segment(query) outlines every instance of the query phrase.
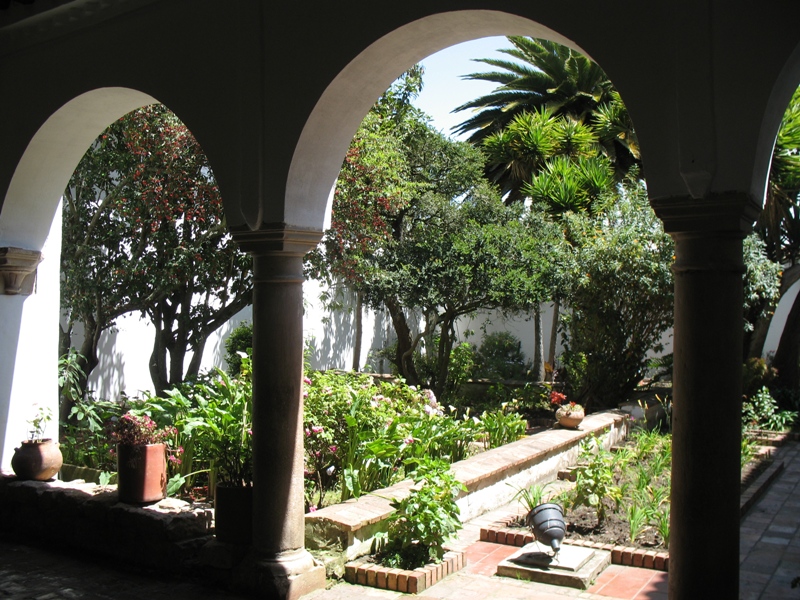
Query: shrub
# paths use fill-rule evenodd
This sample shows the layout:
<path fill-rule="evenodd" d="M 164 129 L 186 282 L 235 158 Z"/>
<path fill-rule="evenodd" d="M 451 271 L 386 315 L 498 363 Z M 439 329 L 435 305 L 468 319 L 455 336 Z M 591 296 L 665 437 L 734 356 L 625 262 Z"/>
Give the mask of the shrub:
<path fill-rule="evenodd" d="M 743 425 L 749 429 L 764 429 L 774 431 L 782 431 L 790 428 L 797 418 L 797 411 L 778 410 L 778 404 L 771 396 L 768 389 L 765 385 L 747 401 L 743 403 L 742 411 Z"/>
<path fill-rule="evenodd" d="M 567 350 L 565 365 L 570 370 L 569 395 L 585 406 L 593 401 L 601 405 L 615 405 L 634 389 L 646 372 L 648 351 L 660 351 L 660 337 L 673 323 L 673 287 L 671 270 L 673 243 L 650 207 L 643 186 L 628 181 L 614 207 L 602 215 L 577 214 L 565 216 L 567 236 L 576 243 L 563 245 L 559 263 L 564 265 L 559 290 L 569 310 L 563 312 L 561 322 Z"/>
<path fill-rule="evenodd" d="M 486 449 L 496 448 L 511 442 L 517 441 L 526 435 L 527 427 L 527 423 L 519 413 L 506 409 L 514 405 L 503 404 L 500 409 L 492 412 L 484 412 L 481 416 L 481 426 L 482 430 L 485 434 L 484 441 L 484 445 Z"/>
<path fill-rule="evenodd" d="M 252 354 L 253 340 L 253 329 L 252 324 L 247 321 L 243 321 L 235 328 L 231 332 L 226 339 L 224 343 L 226 351 L 225 360 L 228 366 L 228 372 L 233 376 L 239 375 L 241 367 L 242 355 L 247 355 Z"/>
<path fill-rule="evenodd" d="M 475 356 L 476 363 L 475 374 L 478 377 L 495 380 L 522 379 L 526 377 L 530 368 L 521 349 L 521 341 L 509 332 L 495 332 L 484 336 L 483 341 Z"/>
<path fill-rule="evenodd" d="M 743 395 L 748 398 L 754 395 L 765 386 L 768 386 L 774 380 L 777 375 L 777 370 L 769 365 L 765 358 L 755 357 L 751 357 L 746 360 L 743 366 Z"/>
<path fill-rule="evenodd" d="M 386 547 L 381 554 L 381 561 L 385 566 L 409 569 L 420 567 L 429 562 L 441 562 L 444 552 L 444 544 L 462 527 L 456 497 L 460 491 L 466 491 L 466 487 L 455 478 L 446 462 L 422 458 L 414 461 L 413 469 L 415 486 L 407 497 L 393 501 L 391 505 L 395 512 L 391 515 Z"/>

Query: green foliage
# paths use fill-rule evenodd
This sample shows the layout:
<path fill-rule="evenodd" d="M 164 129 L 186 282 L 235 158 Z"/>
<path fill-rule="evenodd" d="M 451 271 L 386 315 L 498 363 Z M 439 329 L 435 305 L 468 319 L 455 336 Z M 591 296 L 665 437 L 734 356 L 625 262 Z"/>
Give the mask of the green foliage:
<path fill-rule="evenodd" d="M 636 504 L 630 504 L 626 510 L 630 528 L 629 539 L 632 544 L 636 539 L 644 530 L 647 525 L 647 513 L 644 508 Z"/>
<path fill-rule="evenodd" d="M 562 245 L 558 261 L 560 265 L 555 280 L 557 291 L 569 308 L 561 317 L 566 349 L 564 360 L 569 377 L 570 396 L 583 404 L 592 401 L 605 405 L 615 405 L 631 391 L 646 373 L 648 351 L 660 351 L 660 337 L 672 324 L 673 310 L 672 261 L 673 245 L 649 205 L 643 186 L 629 181 L 611 209 L 597 218 L 584 214 L 567 215 L 562 220 L 571 243 Z"/>
<path fill-rule="evenodd" d="M 574 470 L 576 478 L 572 506 L 583 505 L 594 509 L 601 524 L 605 521 L 608 508 L 606 503 L 611 501 L 617 509 L 621 501 L 621 490 L 615 483 L 612 463 L 609 453 L 600 446 L 596 440 L 592 439 L 581 442 L 581 449 L 578 466 Z"/>
<path fill-rule="evenodd" d="M 471 133 L 469 140 L 476 144 L 484 143 L 489 149 L 488 176 L 500 186 L 511 202 L 524 198 L 520 188 L 540 166 L 542 157 L 558 154 L 576 156 L 589 154 L 609 158 L 618 174 L 624 174 L 640 160 L 637 139 L 626 109 L 607 76 L 597 64 L 569 48 L 553 42 L 512 35 L 508 40 L 513 47 L 499 50 L 514 60 L 484 59 L 478 61 L 495 68 L 490 72 L 469 74 L 467 78 L 497 83 L 498 87 L 491 93 L 459 106 L 456 111 L 472 109 L 474 114 L 458 127 L 457 133 Z M 535 114 L 551 110 L 561 130 L 558 135 L 550 135 L 542 129 L 552 125 L 537 123 Z M 505 132 L 514 128 L 522 134 L 515 137 L 520 146 L 514 147 L 514 138 L 504 138 Z M 496 152 L 488 141 L 493 136 L 499 137 L 500 152 Z M 588 133 L 592 140 L 585 140 Z"/>
<path fill-rule="evenodd" d="M 545 491 L 549 484 L 542 485 L 535 482 L 527 487 L 517 488 L 513 499 L 520 502 L 524 508 L 526 512 L 530 513 L 533 509 L 543 503 Z"/>
<path fill-rule="evenodd" d="M 74 348 L 70 348 L 67 353 L 58 358 L 58 382 L 60 397 L 74 404 L 83 398 L 82 380 L 86 377 L 81 365 L 81 361 L 85 363 L 85 357 L 82 357 Z"/>
<path fill-rule="evenodd" d="M 521 348 L 521 341 L 509 332 L 495 332 L 484 336 L 482 343 L 476 354 L 476 361 L 475 376 L 494 380 L 517 379 L 524 379 L 531 366 L 526 360 Z"/>
<path fill-rule="evenodd" d="M 225 360 L 228 366 L 228 371 L 230 375 L 235 376 L 239 375 L 241 368 L 243 355 L 247 356 L 252 354 L 253 339 L 253 327 L 251 323 L 247 321 L 243 321 L 237 327 L 233 329 L 225 340 L 224 344 L 226 351 Z"/>
<path fill-rule="evenodd" d="M 485 433 L 484 445 L 486 449 L 496 448 L 511 442 L 517 441 L 526 435 L 527 427 L 527 423 L 523 417 L 517 412 L 511 412 L 511 410 L 506 410 L 509 405 L 503 404 L 500 409 L 492 412 L 484 412 L 481 416 L 481 421 L 482 427 Z"/>
<path fill-rule="evenodd" d="M 467 342 L 463 342 L 454 346 L 451 352 L 450 357 L 448 373 L 448 379 L 452 396 L 458 395 L 459 390 L 463 384 L 473 377 L 475 372 L 476 359 L 475 349 L 473 345 Z"/>
<path fill-rule="evenodd" d="M 746 360 L 743 366 L 743 376 L 742 391 L 744 396 L 748 398 L 753 396 L 762 388 L 769 385 L 777 377 L 777 370 L 769 365 L 766 359 L 759 357 L 751 357 Z"/>
<path fill-rule="evenodd" d="M 528 309 L 545 295 L 538 276 L 544 263 L 536 239 L 520 221 L 521 211 L 505 207 L 498 194 L 483 181 L 483 155 L 469 144 L 454 141 L 432 127 L 426 116 L 406 104 L 419 88 L 417 71 L 396 83 L 365 119 L 349 150 L 335 190 L 332 222 L 317 253 L 310 253 L 307 265 L 308 275 L 361 292 L 368 306 L 388 309 L 398 340 L 390 359 L 401 377 L 410 382 L 432 388 L 439 399 L 451 398 L 467 368 L 456 351 L 455 324 L 458 318 L 486 308 L 511 312 Z M 436 347 L 425 347 L 425 356 L 430 368 L 420 376 L 414 358 L 422 339 L 437 340 Z M 410 310 L 426 316 L 425 330 L 421 336 L 414 336 L 405 316 Z M 455 378 L 450 377 L 451 362 L 459 366 Z M 337 296 L 336 287 L 327 300 Z"/>
<path fill-rule="evenodd" d="M 763 429 L 773 431 L 783 431 L 789 429 L 797 419 L 797 411 L 779 410 L 778 404 L 771 395 L 768 388 L 764 386 L 753 396 L 743 403 L 742 411 L 743 425 L 749 429 Z"/>
<path fill-rule="evenodd" d="M 780 283 L 782 272 L 782 265 L 771 260 L 767 252 L 766 243 L 754 232 L 746 237 L 743 245 L 744 261 L 746 269 L 743 281 L 744 285 L 744 323 L 745 331 L 752 332 L 758 320 L 770 316 L 774 311 L 780 298 Z"/>
<path fill-rule="evenodd" d="M 430 562 L 440 563 L 445 552 L 444 545 L 462 526 L 459 517 L 460 511 L 456 503 L 456 498 L 460 491 L 466 491 L 466 487 L 455 479 L 446 462 L 421 458 L 413 461 L 414 487 L 408 496 L 391 504 L 395 512 L 391 515 L 386 547 L 381 556 L 381 561 L 385 566 L 413 569 Z"/>
<path fill-rule="evenodd" d="M 67 421 L 60 424 L 61 435 L 60 439 L 63 458 L 65 463 L 78 465 L 106 471 L 116 471 L 116 461 L 112 452 L 113 448 L 110 435 L 110 426 L 113 421 L 119 419 L 126 410 L 126 406 L 119 403 L 99 400 L 91 398 L 76 400 Z"/>

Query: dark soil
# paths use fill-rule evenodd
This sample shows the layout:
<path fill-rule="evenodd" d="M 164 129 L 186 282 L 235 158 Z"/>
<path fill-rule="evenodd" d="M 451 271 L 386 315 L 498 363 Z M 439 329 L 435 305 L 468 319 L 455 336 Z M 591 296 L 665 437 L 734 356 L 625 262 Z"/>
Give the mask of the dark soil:
<path fill-rule="evenodd" d="M 615 513 L 609 506 L 604 524 L 599 524 L 596 512 L 592 509 L 581 506 L 566 512 L 565 519 L 567 530 L 565 541 L 574 540 L 583 540 L 606 544 L 611 544 L 650 550 L 664 551 L 663 541 L 654 527 L 649 527 L 631 543 L 630 538 L 630 527 L 624 514 Z M 742 470 L 742 478 L 741 491 L 743 491 L 756 480 L 759 475 L 772 463 L 772 459 L 760 458 L 755 458 Z M 509 525 L 513 527 L 523 527 L 522 518 Z"/>

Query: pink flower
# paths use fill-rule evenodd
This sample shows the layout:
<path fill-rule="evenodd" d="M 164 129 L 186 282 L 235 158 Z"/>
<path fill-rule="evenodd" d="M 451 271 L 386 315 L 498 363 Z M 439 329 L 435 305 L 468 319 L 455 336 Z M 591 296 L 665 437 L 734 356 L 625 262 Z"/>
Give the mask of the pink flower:
<path fill-rule="evenodd" d="M 324 427 L 320 426 L 312 426 L 311 431 L 313 432 L 311 433 L 317 434 L 321 433 L 324 431 Z"/>
<path fill-rule="evenodd" d="M 333 445 L 329 447 L 329 451 L 332 453 L 336 453 L 337 449 L 337 446 Z"/>
<path fill-rule="evenodd" d="M 303 382 L 307 385 L 312 385 L 312 381 L 310 378 L 306 377 L 304 377 Z"/>
<path fill-rule="evenodd" d="M 314 505 L 310 505 L 309 508 L 309 512 L 313 512 L 317 511 L 317 507 Z"/>

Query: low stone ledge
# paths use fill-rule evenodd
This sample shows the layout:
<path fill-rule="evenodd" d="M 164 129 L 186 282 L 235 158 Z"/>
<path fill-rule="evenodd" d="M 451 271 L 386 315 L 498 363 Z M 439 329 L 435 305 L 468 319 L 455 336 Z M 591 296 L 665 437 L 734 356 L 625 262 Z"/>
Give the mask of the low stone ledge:
<path fill-rule="evenodd" d="M 362 560 L 352 561 L 345 565 L 345 580 L 350 583 L 405 593 L 419 593 L 466 566 L 465 553 L 458 551 L 450 551 L 445 553 L 442 562 L 437 564 L 432 563 L 413 570 L 406 570 L 386 567 Z"/>
<path fill-rule="evenodd" d="M 0 521 L 0 532 L 6 536 L 27 541 L 46 540 L 54 546 L 80 550 L 119 558 L 141 566 L 176 572 L 184 570 L 187 563 L 195 560 L 197 549 L 213 535 L 213 513 L 212 509 L 196 507 L 171 497 L 150 505 L 138 506 L 119 503 L 115 486 L 101 486 L 81 481 L 65 482 L 57 480 L 45 482 L 17 480 L 14 476 L 3 475 L 0 479 L 0 504 L 3 510 L 3 517 Z"/>
<path fill-rule="evenodd" d="M 619 411 L 613 410 L 587 415 L 579 430 L 555 428 L 539 432 L 518 441 L 479 454 L 453 464 L 451 468 L 457 479 L 466 485 L 467 489 L 457 500 L 463 522 L 470 520 L 511 501 L 517 489 L 536 483 L 553 479 L 559 471 L 577 460 L 581 442 L 588 437 L 598 436 L 603 447 L 609 448 L 625 438 L 627 431 L 627 416 Z M 411 490 L 411 481 L 407 480 L 392 486 L 305 515 L 306 531 L 306 547 L 313 550 L 326 548 L 336 544 L 343 549 L 349 560 L 373 552 L 375 535 L 386 531 L 388 517 L 392 514 L 391 499 L 406 497 Z"/>

